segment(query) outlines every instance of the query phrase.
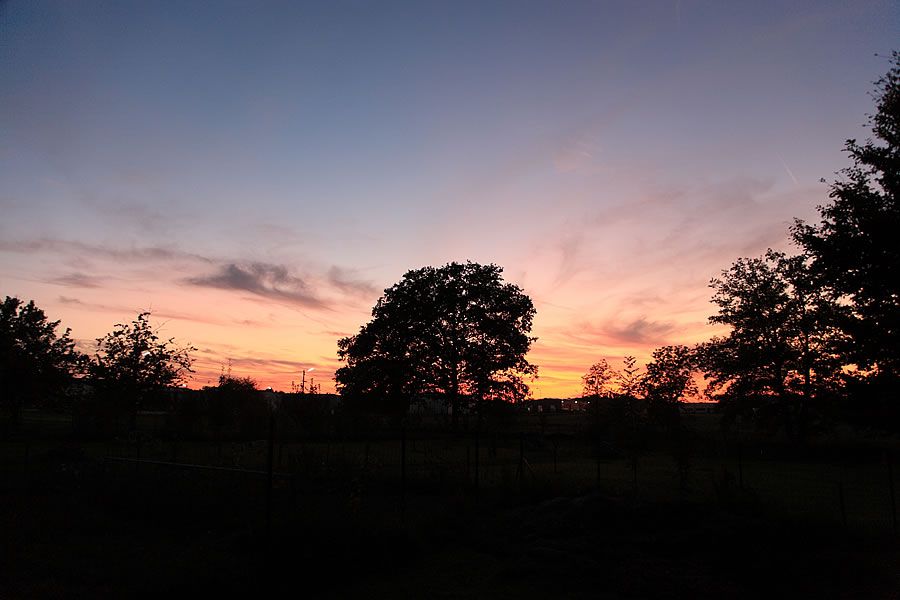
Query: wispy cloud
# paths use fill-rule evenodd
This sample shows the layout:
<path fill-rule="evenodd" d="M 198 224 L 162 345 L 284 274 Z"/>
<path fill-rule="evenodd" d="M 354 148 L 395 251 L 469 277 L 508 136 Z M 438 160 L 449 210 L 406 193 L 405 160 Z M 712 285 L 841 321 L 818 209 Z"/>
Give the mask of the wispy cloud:
<path fill-rule="evenodd" d="M 315 293 L 306 280 L 291 274 L 285 265 L 256 262 L 244 264 L 228 263 L 220 266 L 216 272 L 205 276 L 191 277 L 184 280 L 189 285 L 247 292 L 261 297 L 278 300 L 313 308 L 321 308 L 326 305 Z"/>
<path fill-rule="evenodd" d="M 665 321 L 649 321 L 645 317 L 641 317 L 622 324 L 614 322 L 606 324 L 602 331 L 609 338 L 616 343 L 635 344 L 657 344 L 665 339 L 675 328 L 674 323 Z"/>
<path fill-rule="evenodd" d="M 176 247 L 156 245 L 146 246 L 116 247 L 81 242 L 77 241 L 48 238 L 41 238 L 32 240 L 22 240 L 0 241 L 0 252 L 33 254 L 41 252 L 63 254 L 77 254 L 112 259 L 119 261 L 152 261 L 189 260 L 210 263 L 213 259 L 197 254 L 183 251 Z"/>
<path fill-rule="evenodd" d="M 589 136 L 583 134 L 578 136 L 568 137 L 565 139 L 556 153 L 553 161 L 555 170 L 560 173 L 567 173 L 586 169 L 591 167 L 593 163 L 595 155 L 599 150 L 595 141 Z"/>
<path fill-rule="evenodd" d="M 86 206 L 94 210 L 101 218 L 114 220 L 117 224 L 135 228 L 139 231 L 154 233 L 160 233 L 171 229 L 172 224 L 184 218 L 183 215 L 164 214 L 156 209 L 144 203 L 125 200 L 119 197 L 113 199 L 101 200 L 86 194 L 82 200 Z M 147 181 L 140 181 L 140 184 L 145 185 Z"/>
<path fill-rule="evenodd" d="M 674 323 L 667 321 L 654 321 L 642 316 L 637 318 L 624 321 L 613 319 L 597 324 L 582 322 L 576 327 L 563 332 L 564 337 L 572 341 L 588 345 L 606 345 L 623 344 L 627 346 L 649 345 L 656 346 L 664 344 L 671 333 L 675 331 L 677 327 Z"/>
<path fill-rule="evenodd" d="M 377 293 L 377 288 L 370 280 L 363 280 L 355 277 L 355 271 L 335 266 L 333 266 L 328 270 L 327 277 L 328 282 L 335 288 L 343 292 L 354 295 L 365 296 L 371 296 Z"/>
<path fill-rule="evenodd" d="M 581 253 L 583 245 L 583 236 L 581 231 L 565 236 L 559 243 L 561 258 L 559 267 L 555 282 L 557 286 L 567 282 L 584 267 L 580 263 Z"/>
<path fill-rule="evenodd" d="M 47 280 L 50 283 L 67 287 L 86 288 L 96 288 L 100 287 L 102 283 L 102 279 L 79 272 L 74 272 Z"/>
<path fill-rule="evenodd" d="M 127 319 L 145 311 L 149 311 L 154 319 L 167 319 L 218 325 L 232 325 L 234 321 L 223 319 L 219 319 L 206 315 L 167 310 L 156 310 L 139 307 L 132 307 L 121 305 L 114 305 L 92 302 L 86 302 L 78 298 L 62 295 L 57 298 L 59 303 L 78 308 L 82 310 L 117 314 L 119 319 Z M 265 325 L 257 322 L 252 322 L 254 327 Z M 247 322 L 238 322 L 239 325 Z"/>

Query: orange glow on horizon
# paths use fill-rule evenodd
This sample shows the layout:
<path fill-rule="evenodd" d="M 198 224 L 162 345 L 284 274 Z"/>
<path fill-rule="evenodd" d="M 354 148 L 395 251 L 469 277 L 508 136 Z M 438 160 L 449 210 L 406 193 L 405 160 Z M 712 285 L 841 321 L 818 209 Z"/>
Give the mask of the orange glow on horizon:
<path fill-rule="evenodd" d="M 93 353 L 93 340 L 111 330 L 116 323 L 128 322 L 143 310 L 151 310 L 151 320 L 162 339 L 174 338 L 177 345 L 194 345 L 194 372 L 188 375 L 186 386 L 195 389 L 216 384 L 221 373 L 230 367 L 232 375 L 253 378 L 260 388 L 287 391 L 300 384 L 306 370 L 306 384 L 316 383 L 323 393 L 335 393 L 334 373 L 341 365 L 336 354 L 338 338 L 355 333 L 368 319 L 377 294 L 368 298 L 358 297 L 326 309 L 312 309 L 224 290 L 193 288 L 170 284 L 150 293 L 142 289 L 81 289 L 77 301 L 58 295 L 52 285 L 31 281 L 15 295 L 35 300 L 51 319 L 60 319 L 62 328 L 70 327 L 83 352 Z M 579 397 L 582 391 L 581 377 L 591 364 L 604 357 L 617 370 L 624 355 L 634 355 L 641 367 L 657 346 L 676 343 L 690 344 L 705 340 L 716 331 L 706 324 L 707 306 L 700 305 L 689 310 L 677 306 L 676 319 L 651 318 L 644 312 L 630 313 L 617 308 L 614 319 L 603 314 L 608 308 L 599 302 L 590 313 L 587 308 L 578 311 L 586 318 L 573 320 L 571 305 L 584 295 L 584 283 L 570 282 L 554 289 L 554 303 L 535 301 L 538 309 L 532 334 L 538 337 L 527 358 L 539 367 L 539 376 L 529 384 L 533 397 Z M 618 302 L 608 294 L 604 302 L 615 306 Z M 529 277 L 539 286 L 538 272 Z"/>

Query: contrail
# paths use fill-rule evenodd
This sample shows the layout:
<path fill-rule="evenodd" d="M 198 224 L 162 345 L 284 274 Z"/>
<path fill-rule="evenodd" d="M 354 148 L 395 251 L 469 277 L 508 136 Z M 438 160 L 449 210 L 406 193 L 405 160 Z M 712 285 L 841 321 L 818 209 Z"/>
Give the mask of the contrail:
<path fill-rule="evenodd" d="M 779 154 L 778 158 L 787 173 L 793 181 L 795 185 L 800 185 L 797 179 L 791 170 L 783 159 Z"/>

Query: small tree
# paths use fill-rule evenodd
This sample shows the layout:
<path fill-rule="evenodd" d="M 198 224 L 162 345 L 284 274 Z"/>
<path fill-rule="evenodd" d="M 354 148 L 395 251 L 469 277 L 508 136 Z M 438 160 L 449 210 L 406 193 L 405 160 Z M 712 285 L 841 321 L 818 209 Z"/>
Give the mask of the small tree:
<path fill-rule="evenodd" d="M 0 307 L 0 391 L 2 407 L 7 416 L 7 424 L 10 431 L 18 428 L 22 406 L 49 400 L 59 394 L 82 364 L 84 358 L 76 349 L 68 328 L 60 337 L 56 331 L 60 321 L 49 321 L 44 312 L 31 301 L 26 304 L 17 298 L 7 296 Z"/>
<path fill-rule="evenodd" d="M 136 414 L 155 392 L 182 382 L 191 369 L 192 360 L 190 354 L 195 348 L 191 346 L 177 347 L 173 338 L 161 340 L 151 325 L 149 312 L 142 312 L 130 324 L 117 324 L 113 331 L 97 339 L 97 351 L 90 365 L 91 378 L 107 402 L 114 401 L 113 412 L 123 412 L 130 417 L 132 431 L 136 428 Z"/>
<path fill-rule="evenodd" d="M 620 394 L 627 397 L 637 399 L 641 393 L 643 376 L 640 371 L 639 367 L 636 366 L 636 357 L 628 355 L 623 358 L 623 366 L 622 370 L 618 375 L 617 381 Z"/>
<path fill-rule="evenodd" d="M 606 359 L 601 359 L 590 367 L 585 375 L 582 376 L 583 386 L 582 396 L 589 398 L 609 397 L 613 391 L 613 384 L 618 376 L 617 372 L 611 368 Z"/>
<path fill-rule="evenodd" d="M 641 381 L 641 387 L 651 405 L 676 406 L 687 397 L 695 396 L 698 391 L 694 378 L 696 367 L 695 355 L 692 349 L 683 345 L 662 346 L 652 353 L 652 361 L 646 365 L 646 372 Z"/>
<path fill-rule="evenodd" d="M 582 377 L 583 387 L 582 396 L 590 400 L 590 410 L 592 425 L 592 434 L 595 439 L 597 458 L 597 475 L 600 479 L 600 458 L 604 450 L 603 438 L 608 436 L 615 446 L 624 450 L 635 466 L 640 443 L 637 427 L 637 409 L 633 397 L 615 393 L 615 384 L 622 376 L 612 368 L 606 359 L 602 359 L 594 363 Z M 607 399 L 603 403 L 600 399 Z"/>
<path fill-rule="evenodd" d="M 646 372 L 642 380 L 642 387 L 647 399 L 649 416 L 665 433 L 670 450 L 678 468 L 679 480 L 682 488 L 686 487 L 693 453 L 694 435 L 683 426 L 679 405 L 687 397 L 694 396 L 698 392 L 694 377 L 696 361 L 694 351 L 685 345 L 662 346 L 653 352 L 651 362 L 646 365 Z"/>
<path fill-rule="evenodd" d="M 233 407 L 235 421 L 238 431 L 243 439 L 264 437 L 269 415 L 269 407 L 258 390 L 257 382 L 249 377 L 236 377 L 230 376 L 220 377 L 217 392 L 227 407 Z"/>

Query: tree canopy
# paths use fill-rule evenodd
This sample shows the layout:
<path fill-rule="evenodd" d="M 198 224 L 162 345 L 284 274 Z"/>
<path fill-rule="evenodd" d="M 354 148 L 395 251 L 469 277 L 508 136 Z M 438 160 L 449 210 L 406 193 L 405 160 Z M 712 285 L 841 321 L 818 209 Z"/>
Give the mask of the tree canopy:
<path fill-rule="evenodd" d="M 613 391 L 613 385 L 620 375 L 613 369 L 612 369 L 606 359 L 602 359 L 590 366 L 586 374 L 582 376 L 583 389 L 582 393 L 584 397 L 596 397 L 609 396 Z"/>
<path fill-rule="evenodd" d="M 819 207 L 821 222 L 812 226 L 797 220 L 793 229 L 794 239 L 812 260 L 812 268 L 823 288 L 835 299 L 850 306 L 841 325 L 852 342 L 840 348 L 850 361 L 863 369 L 894 377 L 900 372 L 900 220 L 900 53 L 894 51 L 891 58 L 892 67 L 875 85 L 876 114 L 868 116 L 872 137 L 859 144 L 854 138 L 846 142 L 845 149 L 852 162 L 830 186 L 829 203 Z"/>
<path fill-rule="evenodd" d="M 709 318 L 711 323 L 731 326 L 727 335 L 715 337 L 699 348 L 700 365 L 710 383 L 706 392 L 717 399 L 754 405 L 764 402 L 785 406 L 793 398 L 811 399 L 819 390 L 833 382 L 840 367 L 840 359 L 830 352 L 840 334 L 834 325 L 841 308 L 822 294 L 811 275 L 805 258 L 769 250 L 763 257 L 738 260 L 718 278 L 711 280 L 710 286 L 715 292 L 712 301 L 718 308 L 718 313 Z"/>
<path fill-rule="evenodd" d="M 660 347 L 652 353 L 652 360 L 646 366 L 646 371 L 641 380 L 641 387 L 650 403 L 660 403 L 668 405 L 676 405 L 687 397 L 696 395 L 698 390 L 693 377 L 695 370 L 695 356 L 692 349 L 683 345 L 674 345 Z"/>
<path fill-rule="evenodd" d="M 161 339 L 150 323 L 150 312 L 141 312 L 130 324 L 115 324 L 113 331 L 97 339 L 97 350 L 90 364 L 91 381 L 102 390 L 119 394 L 133 403 L 128 406 L 133 415 L 142 402 L 151 392 L 181 383 L 191 370 L 192 360 L 190 354 L 196 348 L 176 346 L 174 339 Z"/>
<path fill-rule="evenodd" d="M 358 334 L 338 340 L 339 356 L 347 364 L 335 373 L 339 389 L 343 397 L 387 400 L 396 408 L 405 410 L 410 398 L 420 394 L 433 393 L 445 395 L 451 403 L 455 420 L 461 399 L 484 400 L 520 400 L 529 392 L 524 378 L 536 376 L 537 368 L 526 360 L 525 356 L 535 338 L 530 336 L 535 310 L 531 300 L 518 286 L 502 281 L 502 267 L 469 262 L 453 263 L 439 267 L 427 267 L 407 272 L 399 282 L 386 290 L 372 310 L 372 320 L 361 328 Z"/>
<path fill-rule="evenodd" d="M 56 393 L 71 377 L 80 364 L 83 356 L 75 350 L 75 343 L 68 328 L 60 335 L 56 334 L 60 321 L 49 321 L 44 312 L 31 301 L 25 303 L 17 298 L 7 296 L 0 307 L 0 392 L 5 409 L 8 413 L 9 422 L 13 427 L 17 423 L 19 411 L 25 402 L 43 400 Z"/>

